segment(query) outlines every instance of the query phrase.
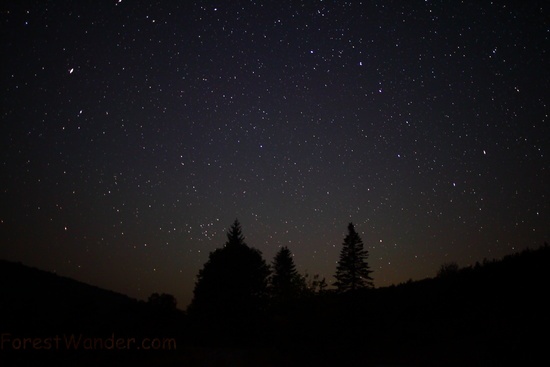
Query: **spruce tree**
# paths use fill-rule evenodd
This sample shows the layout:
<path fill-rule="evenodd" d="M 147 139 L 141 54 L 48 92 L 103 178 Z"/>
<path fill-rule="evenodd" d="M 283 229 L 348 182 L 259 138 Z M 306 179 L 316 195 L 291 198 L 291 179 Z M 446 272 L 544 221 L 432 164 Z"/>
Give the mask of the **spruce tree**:
<path fill-rule="evenodd" d="M 367 261 L 368 255 L 368 251 L 364 249 L 363 243 L 359 235 L 355 230 L 353 224 L 349 222 L 348 229 L 348 233 L 345 238 L 342 247 L 335 277 L 337 281 L 335 283 L 339 292 L 353 291 L 362 288 L 371 288 L 374 286 L 370 275 L 372 272 L 369 268 Z"/>
<path fill-rule="evenodd" d="M 272 264 L 273 274 L 271 278 L 271 295 L 277 300 L 284 301 L 298 296 L 305 288 L 305 283 L 303 278 L 297 271 L 293 260 L 291 251 L 286 247 L 282 247 L 276 255 Z"/>
<path fill-rule="evenodd" d="M 267 282 L 270 271 L 259 250 L 249 247 L 244 240 L 239 221 L 235 220 L 227 234 L 227 240 L 224 246 L 210 253 L 208 260 L 198 274 L 194 292 L 194 297 L 188 311 L 197 314 L 210 315 L 217 318 L 238 317 L 250 315 L 262 309 L 267 293 Z"/>

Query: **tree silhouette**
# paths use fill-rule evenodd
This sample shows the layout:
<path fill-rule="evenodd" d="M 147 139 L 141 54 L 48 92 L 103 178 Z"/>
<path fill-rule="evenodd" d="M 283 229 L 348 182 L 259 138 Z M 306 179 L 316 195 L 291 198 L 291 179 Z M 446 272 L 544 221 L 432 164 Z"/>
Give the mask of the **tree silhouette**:
<path fill-rule="evenodd" d="M 437 276 L 438 278 L 449 277 L 455 276 L 459 271 L 459 267 L 457 263 L 455 262 L 449 262 L 441 265 L 439 271 L 438 269 Z"/>
<path fill-rule="evenodd" d="M 149 296 L 147 303 L 154 308 L 159 310 L 168 311 L 176 310 L 177 306 L 177 300 L 173 295 L 164 293 L 160 294 L 158 293 L 154 293 Z"/>
<path fill-rule="evenodd" d="M 335 277 L 338 281 L 333 284 L 337 286 L 339 292 L 353 291 L 362 288 L 373 288 L 373 283 L 370 274 L 372 272 L 369 268 L 367 261 L 368 255 L 368 251 L 364 249 L 362 240 L 354 228 L 353 224 L 349 222 L 348 229 L 348 233 L 345 238 L 342 247 Z"/>
<path fill-rule="evenodd" d="M 306 272 L 303 278 L 305 283 L 306 288 L 310 294 L 319 294 L 325 292 L 328 285 L 327 285 L 325 277 L 321 278 L 318 274 L 314 274 L 314 275 L 310 277 L 310 275 Z"/>
<path fill-rule="evenodd" d="M 205 314 L 210 317 L 223 318 L 229 317 L 234 318 L 253 314 L 262 309 L 266 297 L 267 281 L 270 271 L 259 250 L 249 247 L 244 241 L 239 221 L 235 220 L 227 234 L 227 241 L 223 247 L 210 253 L 208 260 L 199 272 L 194 291 L 194 297 L 189 308 L 189 313 Z"/>
<path fill-rule="evenodd" d="M 286 247 L 282 247 L 276 255 L 272 264 L 273 274 L 270 280 L 270 288 L 272 296 L 277 300 L 284 301 L 297 297 L 305 290 L 305 282 L 303 277 L 297 271 L 293 260 L 291 251 Z"/>

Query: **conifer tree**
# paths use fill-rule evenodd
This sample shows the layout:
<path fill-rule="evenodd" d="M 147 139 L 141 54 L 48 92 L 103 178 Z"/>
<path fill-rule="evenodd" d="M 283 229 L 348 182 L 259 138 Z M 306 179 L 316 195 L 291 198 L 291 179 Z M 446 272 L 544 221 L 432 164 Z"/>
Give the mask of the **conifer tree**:
<path fill-rule="evenodd" d="M 282 247 L 276 255 L 272 264 L 273 272 L 271 279 L 271 293 L 274 298 L 282 301 L 298 296 L 305 288 L 305 283 L 303 278 L 297 271 L 293 260 L 291 251 L 286 247 Z"/>
<path fill-rule="evenodd" d="M 359 235 L 355 230 L 353 224 L 349 222 L 348 229 L 348 233 L 345 238 L 342 247 L 335 277 L 337 281 L 335 283 L 339 292 L 353 291 L 362 288 L 371 288 L 374 286 L 370 275 L 372 272 L 369 268 L 367 261 L 368 255 L 368 251 L 364 249 L 363 243 Z"/>
<path fill-rule="evenodd" d="M 267 282 L 270 271 L 259 250 L 249 247 L 244 240 L 239 221 L 235 220 L 227 234 L 227 240 L 224 246 L 210 253 L 208 260 L 198 274 L 194 292 L 194 297 L 189 308 L 189 312 L 210 315 L 216 315 L 216 317 L 237 317 L 249 315 L 261 309 L 267 295 Z"/>

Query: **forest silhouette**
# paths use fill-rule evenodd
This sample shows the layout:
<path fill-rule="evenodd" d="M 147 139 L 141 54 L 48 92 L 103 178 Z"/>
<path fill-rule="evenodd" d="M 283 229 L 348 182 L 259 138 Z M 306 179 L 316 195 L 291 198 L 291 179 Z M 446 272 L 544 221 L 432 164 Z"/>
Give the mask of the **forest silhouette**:
<path fill-rule="evenodd" d="M 110 365 L 128 363 L 135 365 L 228 366 L 352 366 L 405 365 L 409 366 L 462 365 L 478 366 L 515 365 L 548 360 L 545 350 L 550 323 L 547 291 L 550 284 L 550 248 L 547 244 L 535 250 L 527 250 L 496 260 L 486 260 L 461 269 L 456 263 L 444 263 L 434 277 L 381 288 L 374 287 L 375 274 L 368 267 L 368 252 L 350 222 L 335 273 L 336 282 L 331 288 L 317 276 L 302 275 L 297 271 L 290 248 L 282 246 L 269 264 L 262 256 L 261 252 L 248 244 L 237 219 L 228 231 L 226 244 L 211 253 L 208 260 L 198 274 L 192 303 L 185 312 L 178 309 L 173 295 L 153 293 L 146 301 L 138 301 L 129 297 L 16 263 L 0 260 L 0 331 L 2 338 L 1 365 L 22 365 L 36 362 L 72 365 Z M 18 337 L 40 338 L 63 333 L 107 337 L 114 334 L 121 337 L 171 339 L 177 347 L 170 350 L 96 350 L 92 351 L 15 348 L 12 340 Z"/>

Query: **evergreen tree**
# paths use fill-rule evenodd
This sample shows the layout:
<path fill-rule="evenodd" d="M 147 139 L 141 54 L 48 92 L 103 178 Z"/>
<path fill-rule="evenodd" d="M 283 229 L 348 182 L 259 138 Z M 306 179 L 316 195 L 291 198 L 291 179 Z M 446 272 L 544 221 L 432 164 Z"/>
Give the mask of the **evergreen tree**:
<path fill-rule="evenodd" d="M 345 238 L 342 247 L 335 277 L 337 281 L 334 285 L 337 286 L 339 292 L 353 291 L 362 288 L 373 288 L 373 283 L 370 275 L 372 272 L 369 268 L 367 261 L 368 255 L 368 251 L 364 249 L 362 240 L 354 228 L 353 224 L 349 222 L 348 229 L 348 233 Z"/>
<path fill-rule="evenodd" d="M 244 241 L 245 239 L 242 233 L 241 227 L 239 222 L 236 218 L 230 230 L 227 234 L 227 240 L 224 246 L 224 247 L 231 246 L 243 246 L 241 245 L 247 246 L 245 242 Z"/>
<path fill-rule="evenodd" d="M 276 255 L 272 264 L 273 272 L 271 279 L 271 294 L 275 299 L 284 301 L 296 297 L 305 290 L 305 285 L 304 279 L 297 271 L 293 260 L 291 251 L 286 247 L 282 247 Z"/>
<path fill-rule="evenodd" d="M 194 296 L 188 312 L 219 318 L 237 318 L 253 314 L 262 309 L 267 294 L 267 282 L 270 271 L 259 250 L 250 247 L 245 243 L 239 222 L 236 220 L 227 234 L 227 240 L 224 247 L 211 252 L 208 260 L 199 272 L 194 291 Z"/>

